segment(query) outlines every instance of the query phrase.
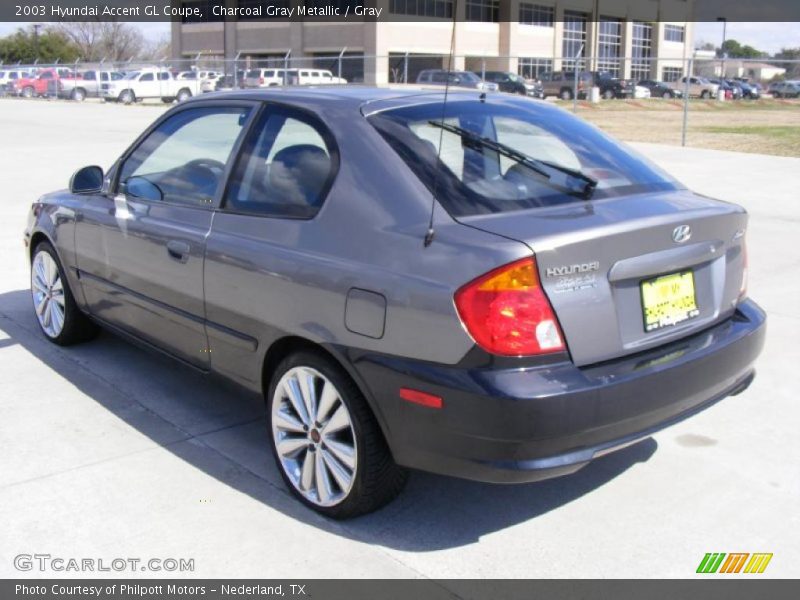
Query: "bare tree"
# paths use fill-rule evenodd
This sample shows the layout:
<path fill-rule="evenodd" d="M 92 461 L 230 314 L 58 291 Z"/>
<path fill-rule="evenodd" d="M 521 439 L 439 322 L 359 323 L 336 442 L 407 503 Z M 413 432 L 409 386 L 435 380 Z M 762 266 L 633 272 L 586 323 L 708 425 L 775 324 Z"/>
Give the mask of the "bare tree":
<path fill-rule="evenodd" d="M 158 60 L 162 58 L 171 56 L 171 34 L 164 34 L 157 38 L 145 41 L 141 53 L 141 57 L 147 59 Z"/>
<path fill-rule="evenodd" d="M 80 50 L 82 59 L 86 61 L 97 61 L 105 58 L 112 61 L 122 61 L 139 56 L 145 44 L 144 36 L 138 29 L 128 23 L 113 21 L 88 21 L 84 22 L 72 22 L 60 24 L 55 28 L 69 38 Z"/>

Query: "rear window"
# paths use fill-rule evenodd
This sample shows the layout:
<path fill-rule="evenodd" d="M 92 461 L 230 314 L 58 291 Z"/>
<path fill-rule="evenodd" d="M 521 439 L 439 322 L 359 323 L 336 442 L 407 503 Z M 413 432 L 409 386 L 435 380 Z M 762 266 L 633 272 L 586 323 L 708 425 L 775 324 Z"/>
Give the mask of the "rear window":
<path fill-rule="evenodd" d="M 252 70 L 251 70 L 247 73 L 247 77 L 252 78 L 257 78 L 261 76 L 261 71 L 258 69 L 254 69 Z"/>
<path fill-rule="evenodd" d="M 563 110 L 521 100 L 501 99 L 485 103 L 471 100 L 449 101 L 444 109 L 440 101 L 380 112 L 368 117 L 371 123 L 431 191 L 450 214 L 457 216 L 507 212 L 584 201 L 584 197 L 573 190 L 583 187 L 580 179 L 543 164 L 544 175 L 523 163 L 482 145 L 466 142 L 463 136 L 443 129 L 435 124 L 441 123 L 467 131 L 472 135 L 500 143 L 509 149 L 538 161 L 579 172 L 597 181 L 592 199 L 683 188 L 680 184 L 646 160 L 595 128 Z"/>

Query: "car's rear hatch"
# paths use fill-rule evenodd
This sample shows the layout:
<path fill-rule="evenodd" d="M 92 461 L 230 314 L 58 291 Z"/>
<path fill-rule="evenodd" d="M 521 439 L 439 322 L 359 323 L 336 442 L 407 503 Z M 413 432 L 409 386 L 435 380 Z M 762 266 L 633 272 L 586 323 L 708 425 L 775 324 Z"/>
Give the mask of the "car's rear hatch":
<path fill-rule="evenodd" d="M 743 248 L 747 216 L 740 207 L 698 196 L 686 190 L 611 198 L 538 209 L 458 218 L 464 224 L 526 243 L 534 252 L 543 286 L 556 312 L 572 358 L 577 365 L 591 364 L 647 349 L 686 336 L 731 315 L 740 295 L 745 258 Z M 693 317 L 649 331 L 645 329 L 642 284 L 658 276 L 691 273 L 696 303 Z"/>

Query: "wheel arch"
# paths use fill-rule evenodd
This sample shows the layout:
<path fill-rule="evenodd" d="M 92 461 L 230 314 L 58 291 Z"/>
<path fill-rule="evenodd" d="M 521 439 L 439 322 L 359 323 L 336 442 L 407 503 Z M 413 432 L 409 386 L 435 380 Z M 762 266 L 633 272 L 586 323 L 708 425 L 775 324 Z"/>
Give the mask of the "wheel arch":
<path fill-rule="evenodd" d="M 366 400 L 368 405 L 380 428 L 388 447 L 392 449 L 390 429 L 377 401 L 373 397 L 368 387 L 356 370 L 342 352 L 327 345 L 320 344 L 303 337 L 292 335 L 288 335 L 274 341 L 267 350 L 262 365 L 262 393 L 266 403 L 270 382 L 280 362 L 289 354 L 301 351 L 306 351 L 318 354 L 330 360 L 341 369 L 344 374 L 355 384 Z"/>

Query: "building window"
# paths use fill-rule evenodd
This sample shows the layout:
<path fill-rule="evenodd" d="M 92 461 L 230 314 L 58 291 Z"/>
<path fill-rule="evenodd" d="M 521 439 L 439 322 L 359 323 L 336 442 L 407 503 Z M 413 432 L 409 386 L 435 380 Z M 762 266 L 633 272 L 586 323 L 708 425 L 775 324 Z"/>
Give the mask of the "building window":
<path fill-rule="evenodd" d="M 553 65 L 553 60 L 551 59 L 534 57 L 520 57 L 518 60 L 518 74 L 526 79 L 539 79 L 542 73 L 552 71 Z"/>
<path fill-rule="evenodd" d="M 634 21 L 632 35 L 632 51 L 631 78 L 636 80 L 649 79 L 651 71 L 652 43 L 652 37 L 653 25 L 649 23 Z"/>
<path fill-rule="evenodd" d="M 184 15 L 181 19 L 183 23 L 217 22 L 225 20 L 222 15 L 213 15 L 213 6 L 220 6 L 223 4 L 221 0 L 186 0 L 181 3 L 181 8 L 194 10 L 199 8 L 200 16 L 188 15 Z"/>
<path fill-rule="evenodd" d="M 520 24 L 551 28 L 554 27 L 554 7 L 546 6 L 536 4 L 520 3 L 520 9 L 519 20 Z"/>
<path fill-rule="evenodd" d="M 679 67 L 663 67 L 663 81 L 668 82 L 675 82 L 680 80 L 683 76 L 683 68 Z"/>
<path fill-rule="evenodd" d="M 575 71 L 575 56 L 586 57 L 587 17 L 586 13 L 575 12 L 571 11 L 565 11 L 564 16 L 564 30 L 562 48 L 562 52 L 563 62 L 562 67 L 564 71 Z"/>
<path fill-rule="evenodd" d="M 599 24 L 598 53 L 598 61 L 597 66 L 599 71 L 607 72 L 616 77 L 620 77 L 621 66 L 620 59 L 622 35 L 622 20 L 605 17 L 601 17 Z"/>
<path fill-rule="evenodd" d="M 495 22 L 499 22 L 499 0 L 466 0 L 466 21 Z"/>
<path fill-rule="evenodd" d="M 667 41 L 678 42 L 683 43 L 685 39 L 685 26 L 671 25 L 668 24 L 664 26 L 664 39 Z"/>
<path fill-rule="evenodd" d="M 389 12 L 395 14 L 421 16 L 427 17 L 452 18 L 453 14 L 453 0 L 391 0 L 389 10 Z"/>

